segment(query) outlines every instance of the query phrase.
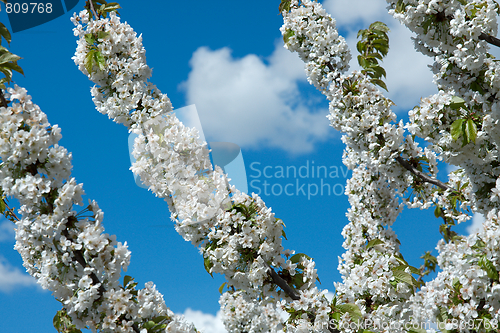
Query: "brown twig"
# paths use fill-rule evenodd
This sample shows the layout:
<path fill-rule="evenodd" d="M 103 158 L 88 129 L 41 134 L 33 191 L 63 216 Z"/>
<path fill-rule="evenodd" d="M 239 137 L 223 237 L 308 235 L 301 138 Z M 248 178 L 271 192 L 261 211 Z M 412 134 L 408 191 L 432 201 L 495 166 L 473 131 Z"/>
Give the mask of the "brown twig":
<path fill-rule="evenodd" d="M 5 97 L 2 91 L 0 89 L 0 106 L 3 107 L 7 108 L 8 106 L 8 102 Z"/>
<path fill-rule="evenodd" d="M 267 264 L 271 278 L 272 278 L 274 283 L 280 287 L 288 296 L 294 300 L 298 300 L 300 299 L 300 295 L 296 292 L 294 288 L 290 287 L 285 280 L 280 277 L 269 264 Z"/>
<path fill-rule="evenodd" d="M 430 177 L 416 168 L 414 167 L 400 156 L 399 156 L 395 158 L 395 160 L 406 169 L 418 177 L 425 182 L 430 183 L 439 187 L 444 190 L 449 190 L 455 192 L 457 191 L 444 183 L 434 178 Z"/>
<path fill-rule="evenodd" d="M 500 47 L 500 39 L 497 38 L 484 33 L 481 33 L 478 38 L 479 40 L 483 40 L 490 44 L 494 45 L 495 46 Z"/>
<path fill-rule="evenodd" d="M 13 212 L 12 208 L 10 208 L 5 200 L 6 199 L 0 199 L 3 200 L 4 204 L 7 209 L 9 213 L 16 221 L 20 221 L 19 217 L 17 217 L 17 215 Z"/>
<path fill-rule="evenodd" d="M 92 12 L 95 17 L 96 20 L 99 19 L 99 18 L 95 10 L 93 5 L 93 1 L 92 0 L 88 0 L 88 2 L 90 6 L 90 8 Z"/>

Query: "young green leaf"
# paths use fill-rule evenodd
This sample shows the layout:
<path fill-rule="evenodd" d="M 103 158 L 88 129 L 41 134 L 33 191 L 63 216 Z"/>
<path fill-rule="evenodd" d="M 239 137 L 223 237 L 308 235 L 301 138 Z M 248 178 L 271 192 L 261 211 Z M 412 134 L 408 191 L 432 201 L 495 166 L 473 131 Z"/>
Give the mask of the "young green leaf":
<path fill-rule="evenodd" d="M 374 239 L 370 241 L 369 241 L 367 245 L 366 244 L 366 249 L 369 249 L 377 245 L 384 244 L 385 244 L 384 241 L 383 241 L 379 239 Z"/>
<path fill-rule="evenodd" d="M 407 267 L 401 266 L 397 266 L 399 267 L 395 267 L 391 270 L 393 271 L 393 275 L 396 281 L 401 283 L 405 283 L 412 286 L 415 284 L 413 282 L 414 278 L 409 274 L 403 270 Z"/>
<path fill-rule="evenodd" d="M 453 140 L 455 141 L 459 138 L 462 133 L 462 126 L 465 120 L 466 119 L 457 119 L 452 123 L 451 128 L 450 134 L 451 134 Z"/>
<path fill-rule="evenodd" d="M 209 258 L 204 258 L 204 266 L 206 270 L 212 277 L 213 279 L 213 274 L 211 272 L 211 268 L 213 267 L 213 263 L 211 262 Z"/>
<path fill-rule="evenodd" d="M 350 316 L 353 322 L 355 322 L 362 318 L 362 314 L 359 308 L 356 304 L 351 303 L 347 303 L 345 304 L 337 305 L 336 307 L 340 312 L 345 313 L 349 313 Z"/>
<path fill-rule="evenodd" d="M 10 33 L 3 23 L 0 22 L 0 35 L 5 38 L 5 39 L 10 46 L 11 39 L 11 35 Z M 0 42 L 1 44 L 1 40 L 0 38 Z"/>
<path fill-rule="evenodd" d="M 304 258 L 311 260 L 311 257 L 303 253 L 299 253 L 294 255 L 293 255 L 290 259 L 292 263 L 297 263 L 301 261 L 303 256 Z"/>
<path fill-rule="evenodd" d="M 84 64 L 85 67 L 88 73 L 91 74 L 92 72 L 93 65 L 94 61 L 94 53 L 97 51 L 93 50 L 90 50 L 85 57 Z"/>
<path fill-rule="evenodd" d="M 468 119 L 466 123 L 466 127 L 465 130 L 469 143 L 471 140 L 474 144 L 475 143 L 477 136 L 477 127 L 473 120 L 472 119 Z"/>
<path fill-rule="evenodd" d="M 0 64 L 8 63 L 8 62 L 20 60 L 22 58 L 14 54 L 10 53 L 6 53 L 0 56 Z"/>
<path fill-rule="evenodd" d="M 453 96 L 451 99 L 450 103 L 447 105 L 449 105 L 451 109 L 458 110 L 461 108 L 465 108 L 465 100 L 457 96 Z"/>
<path fill-rule="evenodd" d="M 372 83 L 379 86 L 387 91 L 388 91 L 388 89 L 384 81 L 383 81 L 379 79 L 372 79 L 371 82 Z"/>
<path fill-rule="evenodd" d="M 295 32 L 292 30 L 288 29 L 283 36 L 284 43 L 287 44 L 288 44 L 288 42 L 290 38 L 291 37 L 295 35 Z"/>
<path fill-rule="evenodd" d="M 291 0 L 282 0 L 279 6 L 279 10 L 280 14 L 284 11 L 289 12 L 290 10 Z"/>

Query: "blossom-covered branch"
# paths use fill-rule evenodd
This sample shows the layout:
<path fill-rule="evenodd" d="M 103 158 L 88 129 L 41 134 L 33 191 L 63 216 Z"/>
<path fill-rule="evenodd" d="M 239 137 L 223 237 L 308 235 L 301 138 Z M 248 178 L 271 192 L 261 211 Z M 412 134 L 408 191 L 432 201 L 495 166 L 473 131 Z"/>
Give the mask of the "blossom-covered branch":
<path fill-rule="evenodd" d="M 166 307 L 162 297 L 151 282 L 144 289 L 136 290 L 134 283 L 119 284 L 121 269 L 126 270 L 130 260 L 130 252 L 125 244 L 116 241 L 116 237 L 105 234 L 102 224 L 103 214 L 95 201 L 91 202 L 84 211 L 78 213 L 72 209 L 75 204 L 82 204 L 83 187 L 70 177 L 71 167 L 71 154 L 58 143 L 61 137 L 61 132 L 57 125 L 50 126 L 45 115 L 32 100 L 25 89 L 16 86 L 8 89 L 7 98 L 12 102 L 10 106 L 0 108 L 0 186 L 3 194 L 17 198 L 21 205 L 20 212 L 23 216 L 16 223 L 16 241 L 15 248 L 22 256 L 24 266 L 43 288 L 51 290 L 55 298 L 60 301 L 76 328 L 82 329 L 87 327 L 104 332 L 146 332 L 147 328 L 158 325 L 185 332 L 195 332 L 194 328 L 184 323 Z"/>
<path fill-rule="evenodd" d="M 142 38 L 137 36 L 130 26 L 123 22 L 112 12 L 108 18 L 91 20 L 87 11 L 83 11 L 73 19 L 76 25 L 75 34 L 80 38 L 74 59 L 80 70 L 96 84 L 91 91 L 98 111 L 123 124 L 138 136 L 135 141 L 133 153 L 136 159 L 131 169 L 152 192 L 167 201 L 176 230 L 188 241 L 199 247 L 203 254 L 205 268 L 210 274 L 219 273 L 226 275 L 228 291 L 222 295 L 220 302 L 226 316 L 225 323 L 227 328 L 238 332 L 258 330 L 275 332 L 281 320 L 276 311 L 277 300 L 283 299 L 286 303 L 309 304 L 308 308 L 313 309 L 328 303 L 324 293 L 317 290 L 315 283 L 317 277 L 314 261 L 308 256 L 284 250 L 282 244 L 283 224 L 262 201 L 258 195 L 248 195 L 228 186 L 227 177 L 218 166 L 212 168 L 206 143 L 200 141 L 196 129 L 186 127 L 175 117 L 168 97 L 149 81 L 151 70 L 146 64 Z M 232 310 L 235 301 L 246 310 L 240 312 Z"/>

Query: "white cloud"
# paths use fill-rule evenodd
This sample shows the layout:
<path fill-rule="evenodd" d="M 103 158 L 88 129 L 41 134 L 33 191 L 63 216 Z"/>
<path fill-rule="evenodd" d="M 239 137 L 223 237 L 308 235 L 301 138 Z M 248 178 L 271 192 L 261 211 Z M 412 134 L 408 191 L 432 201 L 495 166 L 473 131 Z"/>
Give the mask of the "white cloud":
<path fill-rule="evenodd" d="M 186 92 L 186 104 L 196 104 L 205 135 L 212 141 L 227 141 L 243 146 L 253 148 L 260 146 L 277 147 L 292 153 L 300 153 L 312 151 L 315 142 L 326 140 L 334 134 L 326 117 L 328 109 L 317 110 L 309 105 L 311 101 L 304 100 L 299 93 L 298 83 L 303 82 L 307 85 L 304 65 L 296 55 L 283 48 L 282 44 L 276 44 L 275 50 L 266 63 L 256 55 L 251 54 L 239 59 L 232 57 L 230 49 L 224 48 L 214 51 L 202 46 L 194 53 L 190 62 L 192 69 L 187 80 L 180 86 Z"/>
<path fill-rule="evenodd" d="M 277 147 L 293 153 L 311 152 L 315 143 L 329 139 L 335 132 L 329 129 L 326 117 L 328 113 L 327 109 L 317 110 L 316 101 L 306 101 L 304 96 L 299 93 L 298 83 L 307 84 L 305 78 L 304 65 L 296 55 L 283 48 L 282 42 L 278 42 L 271 57 L 264 60 L 253 54 L 249 54 L 242 58 L 234 58 L 228 48 L 213 50 L 202 47 L 195 51 L 190 62 L 191 70 L 187 80 L 179 86 L 185 91 L 187 104 L 196 104 L 205 134 L 210 141 L 226 141 L 235 143 L 248 148 L 255 148 L 260 146 Z M 360 69 L 357 64 L 356 37 L 358 29 L 367 27 L 371 23 L 377 20 L 385 22 L 390 26 L 390 53 L 382 64 L 387 72 L 386 82 L 389 89 L 387 96 L 395 102 L 398 108 L 407 111 L 419 103 L 420 98 L 433 94 L 437 91 L 432 81 L 432 74 L 427 66 L 433 60 L 415 51 L 409 30 L 394 19 L 388 14 L 384 2 L 369 0 L 326 0 L 323 5 L 337 21 L 337 25 L 342 32 L 348 31 L 347 41 L 353 53 L 352 69 Z"/>
<path fill-rule="evenodd" d="M 342 0 L 327 0 L 323 2 L 323 6 L 331 16 L 335 18 L 338 26 L 344 26 L 348 25 L 352 26 L 361 23 L 371 23 L 377 20 L 383 21 L 387 23 L 388 19 L 392 17 L 387 12 L 386 7 L 386 3 L 382 1 L 366 0 L 352 0 L 348 1 Z"/>
<path fill-rule="evenodd" d="M 385 95 L 396 103 L 397 107 L 406 111 L 419 104 L 420 98 L 436 93 L 437 89 L 432 82 L 433 76 L 427 65 L 432 64 L 432 59 L 416 51 L 411 38 L 413 34 L 406 28 L 388 14 L 384 1 L 362 0 L 353 0 L 349 1 L 337 0 L 325 0 L 324 5 L 325 9 L 336 19 L 338 28 L 349 32 L 346 40 L 351 50 L 353 57 L 350 64 L 352 69 L 360 69 L 357 60 L 357 52 L 356 45 L 358 40 L 356 36 L 359 29 L 365 29 L 375 21 L 382 21 L 390 27 L 389 38 L 390 49 L 388 55 L 383 61 L 382 66 L 386 69 L 387 75 L 386 81 L 389 92 Z"/>
<path fill-rule="evenodd" d="M 472 219 L 472 224 L 467 227 L 466 230 L 469 234 L 472 234 L 483 230 L 483 224 L 485 220 L 485 218 L 482 214 L 478 213 L 475 213 Z"/>
<path fill-rule="evenodd" d="M 222 312 L 219 310 L 216 316 L 187 308 L 183 315 L 188 323 L 193 323 L 197 330 L 203 333 L 227 333 L 222 322 Z"/>
<path fill-rule="evenodd" d="M 2 219 L 0 219 L 1 222 L 3 220 L 0 225 L 0 242 L 14 240 L 15 235 L 14 228 L 14 223 L 8 220 Z"/>
<path fill-rule="evenodd" d="M 29 275 L 22 272 L 17 267 L 13 267 L 4 257 L 0 256 L 0 292 L 9 292 L 17 288 L 37 285 L 35 279 Z"/>

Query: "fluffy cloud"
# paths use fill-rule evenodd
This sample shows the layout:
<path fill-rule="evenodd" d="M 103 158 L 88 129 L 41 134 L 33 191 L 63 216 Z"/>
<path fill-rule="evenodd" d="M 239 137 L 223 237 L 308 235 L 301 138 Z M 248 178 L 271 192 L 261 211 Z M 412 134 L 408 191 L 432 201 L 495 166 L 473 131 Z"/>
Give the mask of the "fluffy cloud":
<path fill-rule="evenodd" d="M 472 219 L 472 224 L 467 227 L 466 230 L 469 234 L 472 234 L 480 231 L 483 230 L 483 224 L 485 220 L 485 218 L 482 214 L 478 213 L 475 213 Z"/>
<path fill-rule="evenodd" d="M 213 315 L 204 313 L 200 311 L 194 310 L 187 308 L 183 314 L 183 315 L 187 321 L 194 324 L 197 330 L 201 331 L 203 333 L 227 333 L 222 322 L 222 314 L 220 310 L 214 317 Z"/>
<path fill-rule="evenodd" d="M 25 287 L 37 285 L 35 279 L 27 274 L 21 272 L 21 270 L 16 267 L 14 267 L 2 256 L 0 256 L 0 292 L 9 292 L 17 288 L 21 287 Z"/>
<path fill-rule="evenodd" d="M 6 220 L 2 218 L 1 220 L 0 218 L 0 242 L 14 240 L 15 235 L 14 228 L 14 224 L 10 221 Z"/>
<path fill-rule="evenodd" d="M 307 84 L 303 64 L 296 55 L 284 49 L 282 44 L 276 44 L 275 52 L 265 62 L 256 55 L 251 54 L 239 59 L 232 57 L 230 49 L 224 48 L 214 51 L 202 46 L 194 53 L 190 62 L 192 69 L 187 80 L 181 86 L 185 92 L 187 104 L 196 104 L 205 135 L 211 141 L 228 141 L 250 149 L 264 146 L 280 148 L 292 153 L 300 153 L 312 151 L 315 142 L 326 140 L 334 134 L 326 117 L 329 111 L 325 108 L 318 110 L 316 106 L 312 106 L 300 95 L 298 86 L 300 82 Z"/>
<path fill-rule="evenodd" d="M 328 112 L 325 107 L 318 107 L 318 100 L 306 98 L 299 88 L 299 84 L 306 84 L 303 64 L 296 55 L 284 49 L 281 41 L 276 43 L 275 52 L 265 61 L 252 53 L 242 58 L 234 58 L 228 48 L 213 50 L 203 47 L 194 52 L 190 64 L 192 68 L 187 80 L 180 85 L 186 95 L 186 104 L 196 104 L 205 134 L 210 141 L 229 141 L 247 148 L 255 148 L 264 146 L 280 148 L 293 153 L 303 153 L 312 151 L 315 143 L 330 139 L 334 132 L 328 128 L 328 122 L 325 117 Z M 359 69 L 356 58 L 356 32 L 377 20 L 386 22 L 390 28 L 390 52 L 383 64 L 387 72 L 388 97 L 396 103 L 398 111 L 406 111 L 419 103 L 420 97 L 431 95 L 437 91 L 432 82 L 432 75 L 427 66 L 432 60 L 415 51 L 411 37 L 411 33 L 388 14 L 383 1 L 363 0 L 344 1 L 340 0 L 326 0 L 323 5 L 336 19 L 340 31 L 347 34 L 347 41 L 353 53 L 351 69 Z"/>
<path fill-rule="evenodd" d="M 35 279 L 27 274 L 22 272 L 19 268 L 12 266 L 7 260 L 7 259 L 0 255 L 0 292 L 9 292 L 15 289 L 20 287 L 24 287 L 36 285 Z M 7 242 L 5 241 L 13 242 L 15 235 L 12 222 L 2 218 L 0 220 L 0 242 Z"/>

